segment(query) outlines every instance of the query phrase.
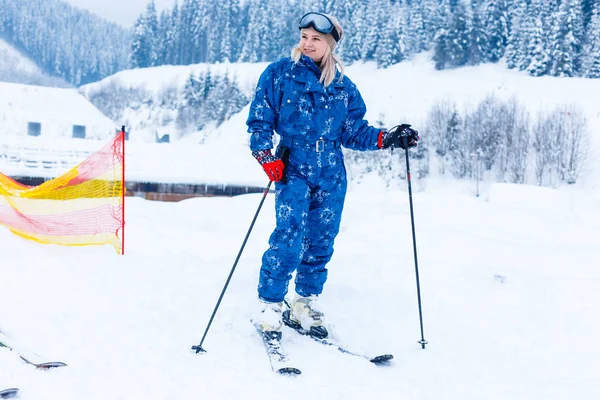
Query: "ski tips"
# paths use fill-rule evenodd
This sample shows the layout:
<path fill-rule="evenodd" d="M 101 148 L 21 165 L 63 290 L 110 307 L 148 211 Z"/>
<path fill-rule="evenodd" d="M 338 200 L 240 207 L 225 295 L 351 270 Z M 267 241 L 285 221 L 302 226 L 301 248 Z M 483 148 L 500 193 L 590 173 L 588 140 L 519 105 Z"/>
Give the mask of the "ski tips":
<path fill-rule="evenodd" d="M 388 365 L 390 362 L 394 357 L 394 356 L 390 354 L 386 354 L 384 355 L 380 355 L 373 358 L 369 360 L 371 362 L 376 365 Z"/>
<path fill-rule="evenodd" d="M 52 362 L 36 363 L 32 363 L 25 359 L 25 358 L 21 357 L 23 360 L 33 365 L 37 368 L 40 369 L 44 369 L 44 370 L 56 368 L 65 367 L 67 366 L 67 364 L 62 362 Z"/>
<path fill-rule="evenodd" d="M 18 396 L 19 394 L 19 390 L 16 388 L 9 388 L 11 389 L 0 390 L 0 398 L 3 399 L 14 398 Z"/>
<path fill-rule="evenodd" d="M 198 345 L 195 345 L 191 347 L 191 350 L 197 354 L 200 353 L 206 353 L 206 350 L 202 348 L 202 347 Z"/>
<path fill-rule="evenodd" d="M 286 376 L 296 376 L 301 374 L 301 372 L 299 369 L 291 367 L 283 367 L 285 368 L 281 368 L 276 371 L 278 374 Z"/>

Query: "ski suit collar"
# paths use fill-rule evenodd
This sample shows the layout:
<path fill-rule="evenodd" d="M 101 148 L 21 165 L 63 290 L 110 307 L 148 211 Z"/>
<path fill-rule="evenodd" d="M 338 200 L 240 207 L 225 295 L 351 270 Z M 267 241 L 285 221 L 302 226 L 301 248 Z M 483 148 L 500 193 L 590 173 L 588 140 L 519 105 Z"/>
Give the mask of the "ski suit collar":
<path fill-rule="evenodd" d="M 305 90 L 307 91 L 324 93 L 328 92 L 333 93 L 337 93 L 338 89 L 344 88 L 344 83 L 339 81 L 340 72 L 336 71 L 336 77 L 330 86 L 326 89 L 319 81 L 322 71 L 310 57 L 301 54 L 301 59 L 297 62 L 295 67 L 299 69 L 293 76 L 293 79 L 299 82 L 302 82 L 306 84 Z M 314 73 L 314 78 L 309 77 Z"/>

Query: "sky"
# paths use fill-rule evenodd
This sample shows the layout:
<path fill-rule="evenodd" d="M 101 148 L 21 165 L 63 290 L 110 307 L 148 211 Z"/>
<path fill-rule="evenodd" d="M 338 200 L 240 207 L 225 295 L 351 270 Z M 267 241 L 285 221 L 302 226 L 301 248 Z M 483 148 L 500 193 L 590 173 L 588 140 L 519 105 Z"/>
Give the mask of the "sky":
<path fill-rule="evenodd" d="M 146 7 L 150 0 L 65 0 L 69 3 L 80 8 L 86 9 L 106 19 L 117 23 L 127 28 L 131 27 Z M 157 11 L 159 12 L 163 9 L 172 7 L 176 0 L 155 0 Z"/>

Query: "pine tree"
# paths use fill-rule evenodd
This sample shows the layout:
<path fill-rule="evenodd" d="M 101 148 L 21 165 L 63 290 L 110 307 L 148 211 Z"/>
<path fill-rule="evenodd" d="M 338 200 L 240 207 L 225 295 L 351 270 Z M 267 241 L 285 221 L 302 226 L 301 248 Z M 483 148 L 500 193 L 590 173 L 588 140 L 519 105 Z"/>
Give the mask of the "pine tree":
<path fill-rule="evenodd" d="M 597 7 L 599 1 L 595 0 L 582 0 L 582 10 L 584 18 L 584 26 L 587 31 L 593 15 L 593 11 L 594 7 Z"/>
<path fill-rule="evenodd" d="M 487 61 L 487 55 L 489 52 L 488 37 L 482 20 L 483 10 L 478 0 L 472 0 L 470 12 L 471 16 L 469 25 L 468 26 L 468 62 L 472 65 L 476 65 Z"/>
<path fill-rule="evenodd" d="M 551 55 L 552 63 L 549 71 L 552 76 L 564 76 L 569 77 L 576 76 L 580 71 L 580 55 L 583 38 L 583 15 L 580 0 L 563 0 L 559 8 L 551 38 L 550 37 Z"/>
<path fill-rule="evenodd" d="M 361 40 L 362 45 L 360 51 L 362 60 L 367 61 L 375 59 L 375 53 L 379 44 L 381 39 L 386 35 L 385 27 L 377 23 L 370 23 L 365 25 L 364 30 L 364 35 Z M 388 0 L 371 0 L 367 6 L 365 12 L 365 17 L 367 21 L 384 21 L 386 12 L 385 6 Z"/>
<path fill-rule="evenodd" d="M 509 34 L 506 49 L 506 60 L 508 68 L 518 68 L 523 65 L 525 57 L 525 48 L 527 43 L 527 39 L 524 28 L 525 26 L 525 18 L 527 7 L 526 0 L 514 0 L 511 7 L 509 8 L 510 24 Z"/>
<path fill-rule="evenodd" d="M 158 23 L 158 27 L 157 36 L 155 39 L 155 48 L 156 58 L 155 65 L 163 65 L 168 63 L 167 58 L 167 38 L 169 29 L 173 29 L 171 27 L 170 13 L 166 10 L 162 10 Z"/>
<path fill-rule="evenodd" d="M 164 64 L 176 65 L 179 63 L 178 56 L 177 28 L 179 23 L 179 10 L 178 5 L 179 4 L 175 3 L 172 10 L 169 15 L 167 21 L 167 25 L 164 30 L 163 43 L 162 45 L 164 54 Z"/>
<path fill-rule="evenodd" d="M 462 2 L 455 7 L 451 23 L 448 30 L 447 51 L 450 61 L 450 66 L 454 67 L 466 65 L 468 61 L 469 49 L 469 44 L 468 19 L 466 7 Z"/>
<path fill-rule="evenodd" d="M 247 0 L 249 16 L 249 23 L 245 35 L 245 42 L 242 48 L 240 56 L 240 61 L 245 62 L 252 62 L 273 61 L 268 59 L 268 44 L 271 39 L 271 34 L 270 29 L 266 26 L 265 21 L 270 20 L 271 16 L 267 14 L 267 5 L 264 0 Z"/>
<path fill-rule="evenodd" d="M 364 39 L 367 33 L 368 22 L 367 24 L 366 14 L 368 6 L 367 2 L 363 1 L 348 2 L 351 9 L 348 24 L 345 28 L 345 38 L 343 41 L 343 48 L 344 60 L 350 63 L 362 59 L 362 53 L 361 51 Z"/>
<path fill-rule="evenodd" d="M 452 60 L 449 54 L 449 38 L 447 29 L 443 28 L 439 30 L 434 38 L 434 51 L 432 59 L 433 59 L 436 70 L 442 70 L 451 65 Z"/>
<path fill-rule="evenodd" d="M 435 42 L 434 38 L 439 30 L 447 27 L 447 16 L 450 12 L 448 0 L 426 0 L 422 0 L 422 8 L 423 23 L 426 33 L 427 48 L 432 48 Z"/>
<path fill-rule="evenodd" d="M 430 44 L 430 40 L 428 40 L 428 33 L 425 25 L 423 11 L 423 5 L 421 0 L 413 0 L 406 12 L 407 17 L 406 18 L 405 28 L 406 36 L 406 52 L 409 54 L 415 54 L 428 49 Z"/>
<path fill-rule="evenodd" d="M 529 35 L 530 41 L 528 45 L 528 58 L 530 62 L 526 69 L 529 74 L 533 76 L 539 76 L 544 75 L 547 73 L 550 60 L 545 46 L 543 29 L 541 16 L 532 14 L 530 17 L 532 19 L 530 27 L 531 30 Z"/>
<path fill-rule="evenodd" d="M 597 2 L 594 6 L 588 27 L 586 36 L 587 40 L 586 40 L 583 63 L 583 72 L 585 77 L 592 78 L 600 78 L 600 3 Z"/>
<path fill-rule="evenodd" d="M 488 0 L 485 5 L 483 18 L 486 29 L 487 37 L 487 53 L 484 57 L 491 62 L 497 62 L 504 56 L 508 39 L 508 10 L 506 0 Z"/>
<path fill-rule="evenodd" d="M 389 13 L 385 15 L 386 20 L 380 21 L 385 28 L 382 32 L 383 36 L 380 43 L 378 45 L 375 53 L 375 57 L 378 67 L 384 68 L 397 63 L 404 59 L 404 34 L 403 36 L 401 21 L 397 13 Z"/>
<path fill-rule="evenodd" d="M 139 17 L 134 26 L 134 31 L 133 40 L 131 48 L 132 52 L 131 57 L 133 67 L 142 68 L 149 67 L 155 65 L 157 59 L 156 38 L 158 29 L 158 25 L 154 0 L 152 0 L 148 5 L 144 13 Z"/>

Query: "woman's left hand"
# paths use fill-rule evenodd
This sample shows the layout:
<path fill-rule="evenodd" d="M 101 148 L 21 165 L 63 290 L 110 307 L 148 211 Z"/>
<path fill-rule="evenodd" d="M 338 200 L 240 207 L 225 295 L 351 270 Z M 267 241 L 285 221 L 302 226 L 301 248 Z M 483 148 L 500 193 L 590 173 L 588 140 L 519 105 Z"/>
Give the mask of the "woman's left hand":
<path fill-rule="evenodd" d="M 410 128 L 410 124 L 403 124 L 386 131 L 381 131 L 379 139 L 379 147 L 383 149 L 392 148 L 399 148 L 404 149 L 417 146 L 418 142 L 420 138 L 417 130 Z"/>

